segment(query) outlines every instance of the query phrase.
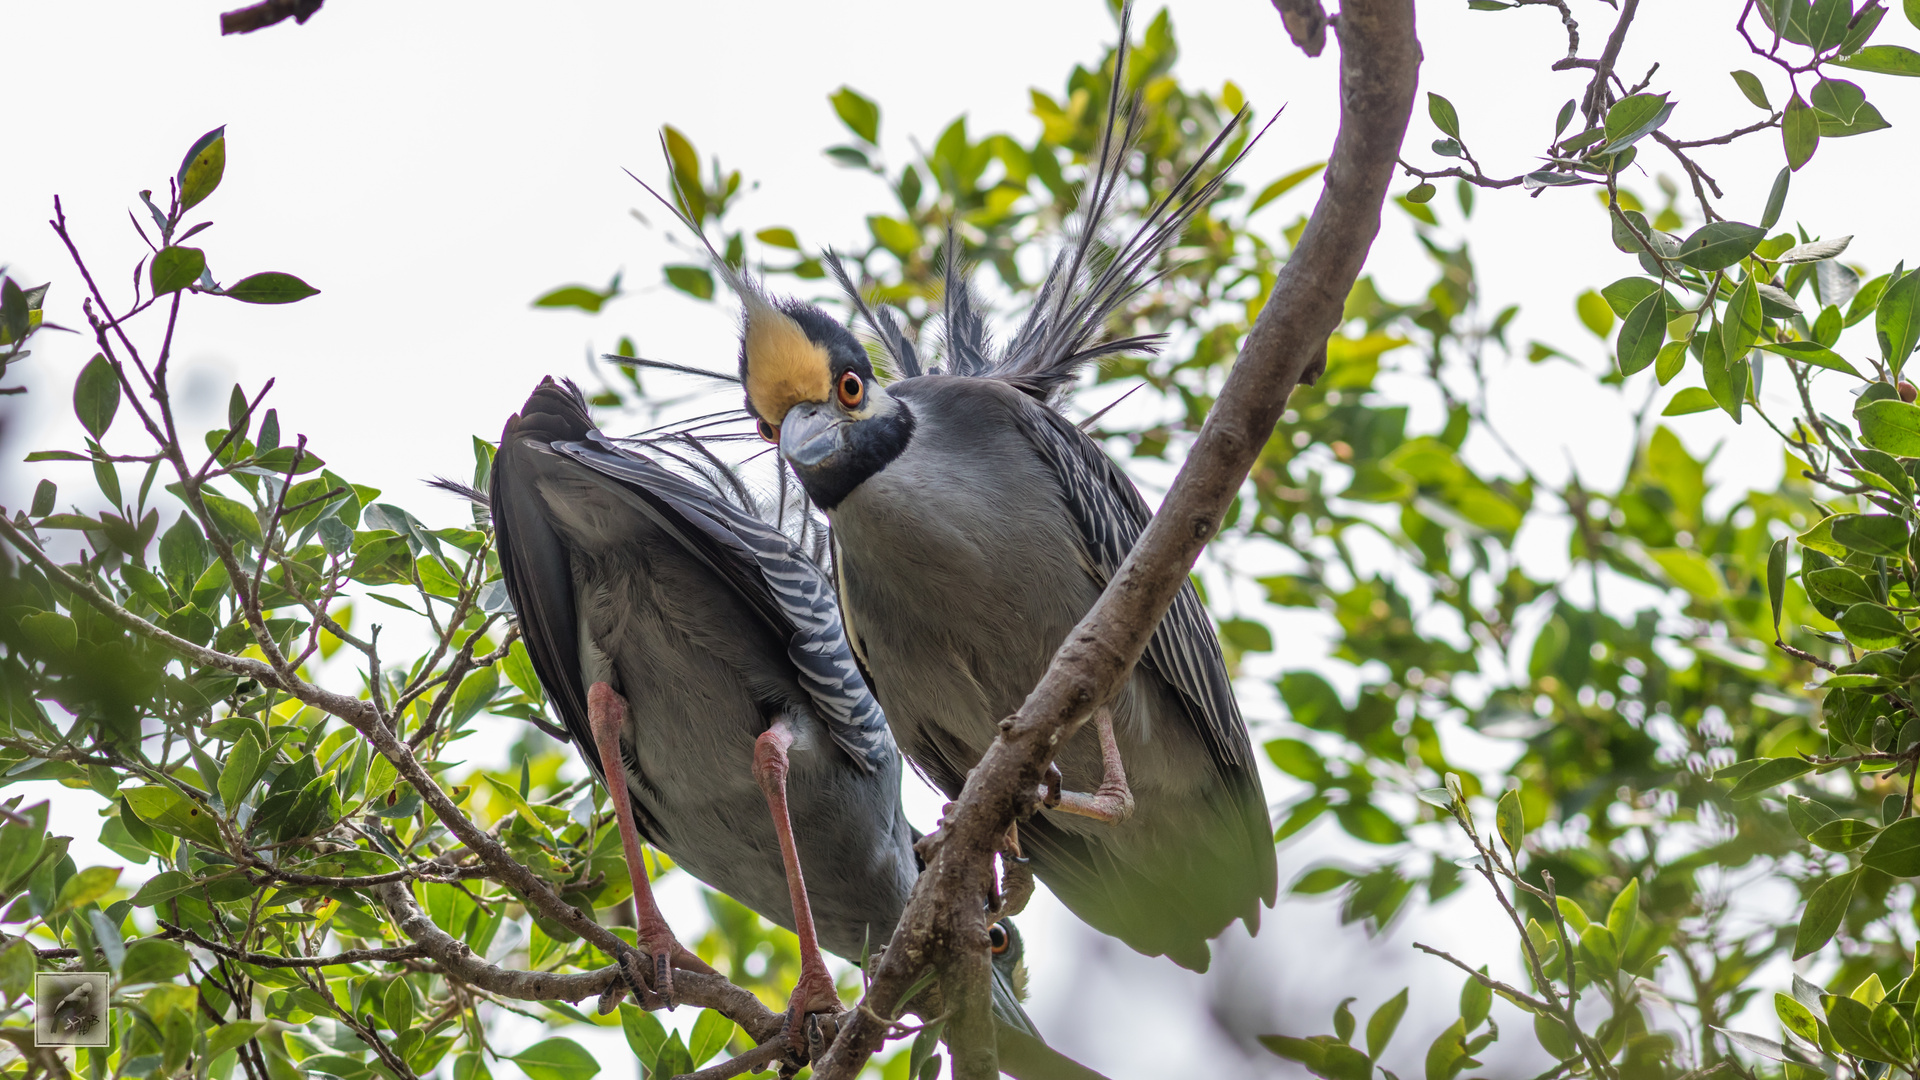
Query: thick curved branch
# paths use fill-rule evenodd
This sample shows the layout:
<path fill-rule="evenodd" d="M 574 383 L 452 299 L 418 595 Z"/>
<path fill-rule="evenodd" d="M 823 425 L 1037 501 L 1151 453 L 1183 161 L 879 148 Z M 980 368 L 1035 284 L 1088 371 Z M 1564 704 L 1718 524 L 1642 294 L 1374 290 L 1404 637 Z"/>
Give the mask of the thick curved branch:
<path fill-rule="evenodd" d="M 929 965 L 946 967 L 959 950 L 985 950 L 984 908 L 993 854 L 1016 814 L 1029 812 L 1045 764 L 1096 708 L 1119 690 L 1267 441 L 1294 387 L 1324 371 L 1326 341 L 1340 322 L 1346 298 L 1379 229 L 1381 209 L 1408 123 L 1420 59 L 1412 0 L 1348 0 L 1335 26 L 1341 49 L 1341 126 L 1325 176 L 1325 188 L 1292 258 L 1284 268 L 1199 436 L 1160 510 L 1100 598 L 1057 652 L 1046 674 L 976 767 L 930 849 L 930 859 L 869 989 L 866 1009 L 856 1011 L 814 1073 L 822 1080 L 850 1080 L 880 1043 L 908 985 Z"/>

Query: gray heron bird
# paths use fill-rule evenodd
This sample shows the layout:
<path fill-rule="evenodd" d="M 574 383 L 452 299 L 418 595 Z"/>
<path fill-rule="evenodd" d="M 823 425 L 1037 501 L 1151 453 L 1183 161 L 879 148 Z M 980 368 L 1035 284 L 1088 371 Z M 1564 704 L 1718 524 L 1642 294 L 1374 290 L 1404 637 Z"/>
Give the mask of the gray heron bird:
<path fill-rule="evenodd" d="M 804 1017 L 841 1007 L 819 947 L 855 961 L 889 941 L 919 871 L 912 830 L 901 807 L 899 753 L 844 639 L 829 579 L 785 531 L 780 507 L 768 513 L 722 463 L 692 440 L 637 450 L 601 435 L 577 387 L 547 378 L 505 426 L 487 493 L 465 492 L 489 504 L 505 582 L 530 658 L 556 712 L 598 779 L 609 784 L 632 880 L 639 936 L 653 963 L 652 984 L 671 1000 L 672 967 L 712 970 L 677 942 L 653 898 L 639 844 L 643 838 L 701 880 L 799 936 L 803 968 L 789 1003 L 789 1038 L 805 1048 Z M 995 981 L 994 1004 L 1001 1054 L 1014 1075 L 1049 1080 L 1098 1076 L 1046 1047 L 1019 1006 L 1007 969 Z M 1008 923 L 993 940 L 998 971 L 1016 937 Z M 676 455 L 674 444 L 687 449 L 679 470 L 655 460 Z"/>
<path fill-rule="evenodd" d="M 1151 515 L 1135 486 L 1094 440 L 1059 411 L 1063 396 L 1086 366 L 1104 356 L 1152 350 L 1158 336 L 1112 336 L 1107 327 L 1155 279 L 1157 259 L 1216 194 L 1230 164 L 1207 177 L 1206 166 L 1241 118 L 1237 116 L 1128 237 L 1111 245 L 1102 234 L 1122 186 L 1138 110 L 1123 107 L 1127 25 L 1124 14 L 1104 135 L 1080 199 L 1079 231 L 1057 258 L 1023 321 L 1003 349 L 990 341 L 951 233 L 946 254 L 943 367 L 930 369 L 885 307 L 869 307 L 836 259 L 828 264 L 887 356 L 892 381 L 878 380 L 866 349 L 848 328 L 816 306 L 772 297 L 743 273 L 720 269 L 744 305 L 739 369 L 748 408 L 831 523 L 835 571 L 846 633 L 908 759 L 949 798 L 1047 668 L 1051 658 L 1118 569 Z M 1082 920 L 1144 952 L 1204 971 L 1212 939 L 1238 917 L 1257 930 L 1261 904 L 1272 905 L 1278 888 L 1271 826 L 1251 746 L 1209 617 L 1191 583 L 1181 589 L 1126 686 L 1054 757 L 1058 773 L 1041 811 L 1017 829 L 1017 843 L 1039 879 Z"/>

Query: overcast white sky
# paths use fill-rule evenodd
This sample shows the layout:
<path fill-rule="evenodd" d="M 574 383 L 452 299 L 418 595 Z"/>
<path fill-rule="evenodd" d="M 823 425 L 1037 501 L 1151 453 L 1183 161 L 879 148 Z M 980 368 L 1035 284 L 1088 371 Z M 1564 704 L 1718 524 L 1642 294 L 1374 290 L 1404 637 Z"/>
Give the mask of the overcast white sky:
<path fill-rule="evenodd" d="M 291 308 L 263 308 L 198 297 L 184 309 L 179 365 L 194 404 L 211 422 L 236 378 L 252 389 L 272 376 L 283 429 L 308 432 L 336 470 L 431 511 L 418 480 L 470 472 L 470 435 L 491 437 L 542 374 L 589 375 L 585 358 L 630 333 L 648 355 L 725 368 L 734 355 L 729 308 L 695 303 L 656 284 L 668 245 L 626 214 L 644 201 L 621 168 L 657 175 L 656 130 L 668 121 L 761 186 L 740 205 L 741 224 L 792 226 L 808 244 L 857 245 L 886 192 L 819 153 L 844 135 L 825 98 L 845 82 L 882 103 L 882 143 L 896 161 L 963 112 L 974 130 L 1033 135 L 1026 87 L 1057 93 L 1071 64 L 1097 59 L 1115 31 L 1100 0 L 985 0 L 956 4 L 423 3 L 334 0 L 311 21 L 228 40 L 216 35 L 217 2 L 0 3 L 0 28 L 9 44 L 9 153 L 0 173 L 0 258 L 25 282 L 53 281 L 48 318 L 82 326 L 75 271 L 46 224 L 57 193 L 96 272 L 117 299 L 142 247 L 125 218 L 141 187 L 161 190 L 195 136 L 227 124 L 227 177 L 204 210 L 219 225 L 197 238 L 223 282 L 266 268 L 298 273 L 323 293 Z M 1366 1009 L 1411 980 L 1415 1003 L 1388 1064 L 1408 1076 L 1453 1005 L 1458 979 L 1407 948 L 1415 937 L 1497 965 L 1512 964 L 1513 943 L 1475 889 L 1375 942 L 1337 927 L 1331 904 L 1284 902 L 1257 941 L 1226 942 L 1213 974 L 1202 978 L 1095 938 L 1042 899 L 1024 925 L 1035 972 L 1033 1013 L 1057 1044 L 1118 1076 L 1171 1075 L 1184 1053 L 1200 1054 L 1218 1076 L 1272 1075 L 1281 1063 L 1239 1053 L 1227 1032 L 1322 1032 L 1335 1001 L 1358 992 Z M 1548 73 L 1567 41 L 1550 9 L 1472 13 L 1456 0 L 1425 0 L 1423 85 L 1457 104 L 1467 140 L 1491 173 L 1526 169 L 1559 104 L 1585 86 L 1582 73 Z M 1470 230 L 1487 304 L 1521 303 L 1513 340 L 1545 339 L 1597 365 L 1599 345 L 1573 318 L 1572 295 L 1637 270 L 1609 245 L 1592 193 L 1483 193 Z M 1254 186 L 1326 154 L 1336 121 L 1333 55 L 1308 61 L 1287 43 L 1272 8 L 1255 0 L 1173 0 L 1183 79 L 1212 87 L 1231 77 L 1259 111 L 1288 108 L 1243 169 Z M 1865 138 L 1827 141 L 1795 183 L 1784 219 L 1828 235 L 1859 234 L 1847 258 L 1876 272 L 1920 257 L 1920 222 L 1909 205 L 1920 97 L 1904 80 L 1857 76 L 1895 129 Z M 1667 130 L 1688 139 L 1758 120 L 1726 72 L 1755 69 L 1778 102 L 1783 81 L 1730 31 L 1736 0 L 1647 0 L 1619 67 L 1634 78 L 1661 60 L 1654 86 L 1682 102 Z M 1496 419 L 1539 471 L 1561 475 L 1568 462 L 1604 487 L 1625 464 L 1628 405 L 1563 363 L 1504 368 L 1493 401 Z M 81 337 L 46 335 L 18 375 L 33 392 L 0 401 L 0 504 L 23 505 L 32 483 L 16 463 L 26 451 L 76 442 L 68 388 L 91 349 Z M 1777 443 L 1755 422 L 1736 431 L 1717 412 L 1674 422 L 1697 452 L 1729 439 L 1715 466 L 1720 476 L 1761 482 L 1778 473 Z M 1728 193 L 1727 213 L 1756 218 L 1781 157 L 1771 136 L 1701 155 Z M 1428 264 L 1395 210 L 1369 264 L 1391 297 L 1427 285 Z M 531 298 L 569 281 L 598 285 L 622 267 L 638 293 L 597 317 L 529 308 Z M 1611 24 L 1612 11 L 1597 0 L 1572 0 L 1591 57 Z M 1322 830 L 1283 852 L 1283 878 L 1341 845 Z M 1311 183 L 1262 214 L 1271 233 L 1311 205 Z M 97 827 L 87 805 L 68 799 L 54 824 L 84 838 Z M 1421 103 L 1408 141 L 1410 159 L 1425 163 L 1435 132 Z M 1920 45 L 1920 33 L 1891 15 L 1876 41 Z M 596 1042 L 615 1079 L 626 1075 L 617 1037 Z M 1461 222 L 1448 186 L 1434 203 L 1453 232 Z M 1548 536 L 1533 553 L 1550 565 L 1565 545 Z M 1319 647 L 1282 644 L 1292 667 Z M 455 523 L 466 511 L 448 503 L 435 524 Z"/>

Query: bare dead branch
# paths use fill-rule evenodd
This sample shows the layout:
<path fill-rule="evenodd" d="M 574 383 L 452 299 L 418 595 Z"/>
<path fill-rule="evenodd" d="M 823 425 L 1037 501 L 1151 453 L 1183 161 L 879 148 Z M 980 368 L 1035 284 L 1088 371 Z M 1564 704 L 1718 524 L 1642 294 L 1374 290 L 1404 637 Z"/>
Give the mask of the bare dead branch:
<path fill-rule="evenodd" d="M 301 25 L 322 7 L 324 0 L 263 0 L 257 3 L 222 13 L 220 19 L 222 35 L 250 33 L 292 18 Z"/>

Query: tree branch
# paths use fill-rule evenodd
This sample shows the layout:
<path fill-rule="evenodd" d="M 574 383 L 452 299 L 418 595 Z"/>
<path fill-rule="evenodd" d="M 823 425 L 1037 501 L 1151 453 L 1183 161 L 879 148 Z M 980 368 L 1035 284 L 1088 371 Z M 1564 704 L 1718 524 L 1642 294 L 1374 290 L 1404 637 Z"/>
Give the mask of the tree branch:
<path fill-rule="evenodd" d="M 273 25 L 290 18 L 302 24 L 322 7 L 324 0 L 262 0 L 245 7 L 222 13 L 220 17 L 221 33 L 227 35 L 248 33 Z"/>
<path fill-rule="evenodd" d="M 204 665 L 254 679 L 346 722 L 371 742 L 417 792 L 448 830 L 482 861 L 490 877 L 517 893 L 527 905 L 558 921 L 616 961 L 636 952 L 633 947 L 563 899 L 545 882 L 511 856 L 499 842 L 468 819 L 381 718 L 372 702 L 324 689 L 261 662 L 212 650 L 173 635 L 127 610 L 52 560 L 11 522 L 0 516 L 0 534 L 46 574 L 126 629 Z M 779 1031 L 784 1015 L 769 1011 L 757 998 L 718 975 L 681 971 L 675 977 L 678 1000 L 724 1013 L 759 1043 Z M 656 1007 L 664 1003 L 653 999 L 642 1003 Z"/>
<path fill-rule="evenodd" d="M 1285 265 L 1186 461 L 1157 514 L 1103 594 L 1062 645 L 1042 680 L 972 772 L 945 826 L 929 846 L 929 861 L 871 984 L 865 1009 L 856 1011 L 814 1073 L 821 1080 L 850 1080 L 882 1042 L 908 984 L 930 964 L 945 968 L 958 950 L 985 950 L 984 912 L 993 855 L 1016 813 L 1029 811 L 1046 762 L 1096 708 L 1117 693 L 1271 434 L 1293 388 L 1324 371 L 1326 340 L 1340 323 L 1344 303 L 1380 225 L 1381 210 L 1410 115 L 1420 58 L 1412 0 L 1348 0 L 1335 27 L 1341 46 L 1341 122 L 1321 197 L 1291 260 Z"/>
<path fill-rule="evenodd" d="M 429 954 L 422 944 L 393 948 L 350 950 L 331 955 L 314 957 L 286 956 L 240 950 L 208 940 L 190 929 L 159 919 L 159 924 L 165 932 L 160 937 L 184 940 L 222 956 L 258 966 L 271 968 L 326 967 L 372 962 L 396 962 L 425 957 Z"/>

